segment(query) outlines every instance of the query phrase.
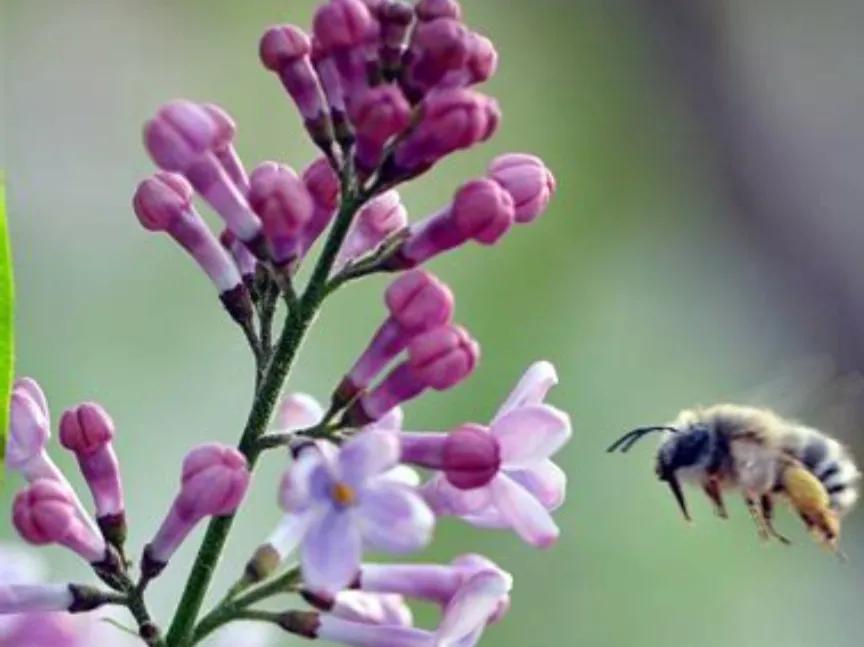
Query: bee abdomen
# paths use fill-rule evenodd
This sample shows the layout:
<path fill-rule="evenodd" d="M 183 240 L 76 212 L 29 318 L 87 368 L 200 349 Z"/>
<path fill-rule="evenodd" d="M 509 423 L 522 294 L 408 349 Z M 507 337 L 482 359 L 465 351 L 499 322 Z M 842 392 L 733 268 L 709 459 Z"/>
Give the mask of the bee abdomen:
<path fill-rule="evenodd" d="M 811 429 L 801 429 L 796 442 L 788 450 L 815 476 L 822 482 L 830 498 L 831 507 L 842 514 L 849 510 L 858 498 L 858 484 L 861 476 L 859 471 L 847 450 L 837 441 Z"/>

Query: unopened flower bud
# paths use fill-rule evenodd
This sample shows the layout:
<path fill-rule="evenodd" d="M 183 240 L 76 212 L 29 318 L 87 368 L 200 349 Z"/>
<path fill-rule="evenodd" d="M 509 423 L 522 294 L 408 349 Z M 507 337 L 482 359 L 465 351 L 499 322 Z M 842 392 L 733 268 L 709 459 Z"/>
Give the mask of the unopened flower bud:
<path fill-rule="evenodd" d="M 239 239 L 227 228 L 220 233 L 219 240 L 225 250 L 229 252 L 233 260 L 235 265 L 240 273 L 244 283 L 250 291 L 254 286 L 255 277 L 257 268 L 257 259 Z"/>
<path fill-rule="evenodd" d="M 329 224 L 335 214 L 338 205 L 340 193 L 340 184 L 339 179 L 326 157 L 320 157 L 307 167 L 303 174 L 303 180 L 307 190 L 312 199 L 313 205 L 312 215 L 303 229 L 301 236 L 301 255 L 305 255 Z"/>
<path fill-rule="evenodd" d="M 221 516 L 233 514 L 242 501 L 248 487 L 250 477 L 245 457 L 235 449 L 214 443 L 197 447 L 188 453 L 183 463 L 181 488 L 167 516 L 152 541 L 147 545 L 142 562 L 142 572 L 148 579 L 158 575 L 185 538 L 200 521 L 209 516 Z"/>
<path fill-rule="evenodd" d="M 68 548 L 92 564 L 99 563 L 106 559 L 106 547 L 105 540 L 77 516 L 74 498 L 68 489 L 55 481 L 46 479 L 37 479 L 31 486 L 18 494 L 13 502 L 13 522 L 21 537 L 26 541 L 35 545 L 59 544 Z"/>
<path fill-rule="evenodd" d="M 355 161 L 362 176 L 368 176 L 378 167 L 382 160 L 384 147 L 390 139 L 407 128 L 411 117 L 411 107 L 397 86 L 393 85 L 381 85 L 364 91 L 352 106 L 350 115 L 355 131 L 356 140 Z"/>
<path fill-rule="evenodd" d="M 382 176 L 386 181 L 395 182 L 414 177 L 427 170 L 442 158 L 458 150 L 464 150 L 490 138 L 497 128 L 500 117 L 498 106 L 493 99 L 464 88 L 454 88 L 433 92 L 421 103 L 419 123 L 397 147 L 392 157 L 388 159 L 382 171 Z"/>
<path fill-rule="evenodd" d="M 356 216 L 351 228 L 341 248 L 335 264 L 337 268 L 343 267 L 352 260 L 358 259 L 371 252 L 391 236 L 405 229 L 408 222 L 407 212 L 398 193 L 393 189 L 374 198 L 365 205 Z"/>
<path fill-rule="evenodd" d="M 60 421 L 59 440 L 65 448 L 75 453 L 82 474 L 91 492 L 95 504 L 97 521 L 106 539 L 115 546 L 122 547 L 126 537 L 126 526 L 123 491 L 118 460 L 113 446 L 114 424 L 107 412 L 97 403 L 85 403 L 64 412 Z"/>
<path fill-rule="evenodd" d="M 406 50 L 405 43 L 408 31 L 413 21 L 414 15 L 411 5 L 403 0 L 387 0 L 381 4 L 377 14 L 380 24 L 381 31 L 380 40 L 381 40 L 379 53 L 384 79 L 388 81 L 396 80 L 402 68 L 402 60 Z"/>
<path fill-rule="evenodd" d="M 360 95 L 367 86 L 367 60 L 366 49 L 370 40 L 375 36 L 378 26 L 366 5 L 360 0 L 330 0 L 318 8 L 314 17 L 313 28 L 315 37 L 321 48 L 335 63 L 347 102 L 350 103 Z"/>
<path fill-rule="evenodd" d="M 513 200 L 503 188 L 495 182 L 486 178 L 468 181 L 458 190 L 450 207 L 410 226 L 403 243 L 394 255 L 386 261 L 386 268 L 393 270 L 413 267 L 441 253 L 473 240 L 484 245 L 495 244 L 510 228 L 514 219 L 514 209 Z"/>
<path fill-rule="evenodd" d="M 462 87 L 479 84 L 488 80 L 497 72 L 498 54 L 492 42 L 486 37 L 477 33 L 469 33 L 468 55 L 463 66 L 450 70 L 442 79 L 439 84 L 442 87 Z"/>
<path fill-rule="evenodd" d="M 299 257 L 301 231 L 312 216 L 313 202 L 303 183 L 294 171 L 289 167 L 272 162 L 264 162 L 252 172 L 249 202 L 261 220 L 274 262 L 278 265 L 289 265 Z"/>
<path fill-rule="evenodd" d="M 410 45 L 409 64 L 402 76 L 402 82 L 406 95 L 413 102 L 417 102 L 446 78 L 449 73 L 464 68 L 468 61 L 471 48 L 471 33 L 462 22 L 448 18 L 440 18 L 430 21 L 420 21 L 413 34 Z"/>
<path fill-rule="evenodd" d="M 323 102 L 322 93 L 316 74 L 311 62 L 311 42 L 307 34 L 294 25 L 280 25 L 269 28 L 264 34 L 260 42 L 260 57 L 265 67 L 279 75 L 284 87 L 294 101 L 314 142 L 327 153 L 330 149 L 333 136 L 331 123 Z"/>
<path fill-rule="evenodd" d="M 220 216 L 234 233 L 247 244 L 256 255 L 260 253 L 259 243 L 261 224 L 249 206 L 244 195 L 223 166 L 216 154 L 216 150 L 224 150 L 226 146 L 226 118 L 230 124 L 230 117 L 215 106 L 203 106 L 187 101 L 176 101 L 162 107 L 154 118 L 145 125 L 144 134 L 145 144 L 155 162 L 164 170 L 183 174 L 201 196 Z"/>
<path fill-rule="evenodd" d="M 453 294 L 446 285 L 430 273 L 420 270 L 414 270 L 403 275 L 393 282 L 387 290 L 385 297 L 390 316 L 380 327 L 367 348 L 343 379 L 333 396 L 333 406 L 337 409 L 346 405 L 376 377 L 409 343 L 415 337 L 425 331 L 450 323 L 454 309 Z"/>
<path fill-rule="evenodd" d="M 479 346 L 462 327 L 449 324 L 432 329 L 413 338 L 408 345 L 408 360 L 393 369 L 373 391 L 357 399 L 347 410 L 344 417 L 347 423 L 357 426 L 362 426 L 379 419 L 396 406 L 415 397 L 428 388 L 442 390 L 453 387 L 472 373 L 479 359 Z"/>
<path fill-rule="evenodd" d="M 553 175 L 540 158 L 529 154 L 509 153 L 495 158 L 491 163 L 488 170 L 488 176 L 500 184 L 512 196 L 515 206 L 515 219 L 517 223 L 530 223 L 545 211 L 556 189 L 556 183 Z"/>
<path fill-rule="evenodd" d="M 218 290 L 220 298 L 233 318 L 239 322 L 248 321 L 252 318 L 252 301 L 236 266 L 226 251 L 219 243 L 204 221 L 191 204 L 192 189 L 189 183 L 181 176 L 171 173 L 160 172 L 138 185 L 133 201 L 134 209 L 142 226 L 151 231 L 165 231 L 187 251 L 204 271 Z"/>
<path fill-rule="evenodd" d="M 236 125 L 233 119 L 220 107 L 214 104 L 203 104 L 202 107 L 210 114 L 216 126 L 216 135 L 213 146 L 213 152 L 230 178 L 238 189 L 244 196 L 248 194 L 249 188 L 249 180 L 243 164 L 239 157 L 233 144 L 233 140 L 236 133 Z"/>
<path fill-rule="evenodd" d="M 460 4 L 455 0 L 420 0 L 415 7 L 415 11 L 419 20 L 428 22 L 440 18 L 447 18 L 459 21 L 462 17 L 462 12 Z"/>

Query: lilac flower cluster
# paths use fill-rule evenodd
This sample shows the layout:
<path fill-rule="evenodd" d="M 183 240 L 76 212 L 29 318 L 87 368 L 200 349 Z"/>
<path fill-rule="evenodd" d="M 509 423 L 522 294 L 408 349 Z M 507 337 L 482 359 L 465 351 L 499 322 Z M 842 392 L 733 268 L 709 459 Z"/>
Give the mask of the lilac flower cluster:
<path fill-rule="evenodd" d="M 554 177 L 537 156 L 511 153 L 494 158 L 484 176 L 463 183 L 444 207 L 412 222 L 397 190 L 450 154 L 490 139 L 501 121 L 497 102 L 473 89 L 494 74 L 498 56 L 490 40 L 466 27 L 456 0 L 327 0 L 316 10 L 311 36 L 292 24 L 270 27 L 259 42 L 261 63 L 279 78 L 321 155 L 301 171 L 267 160 L 248 172 L 234 149 L 235 123 L 220 106 L 179 99 L 162 107 L 144 127 L 144 144 L 159 171 L 138 186 L 132 206 L 144 229 L 167 232 L 194 259 L 215 286 L 226 311 L 243 329 L 255 360 L 255 392 L 247 423 L 237 449 L 213 443 L 193 448 L 182 462 L 179 491 L 135 566 L 127 557 L 125 505 L 112 419 L 100 404 L 83 403 L 64 412 L 59 423 L 59 444 L 74 453 L 92 499 L 93 516 L 47 453 L 51 432 L 46 398 L 34 380 L 19 378 L 12 394 L 8 466 L 28 482 L 13 504 L 13 524 L 28 544 L 61 544 L 87 561 L 107 588 L 0 579 L 0 614 L 91 611 L 108 604 L 128 608 L 146 645 L 173 647 L 193 646 L 238 619 L 265 622 L 299 636 L 361 646 L 414 647 L 477 645 L 487 625 L 500 619 L 508 610 L 512 576 L 483 555 L 461 555 L 448 564 L 366 562 L 366 550 L 405 556 L 429 545 L 438 521 L 452 516 L 478 527 L 511 530 L 533 547 L 548 548 L 560 535 L 551 513 L 564 502 L 566 477 L 551 459 L 571 435 L 569 417 L 544 401 L 558 375 L 545 360 L 532 364 L 489 423 L 465 422 L 446 432 L 411 431 L 404 427 L 401 406 L 428 390 L 452 390 L 472 374 L 481 356 L 478 342 L 454 320 L 456 300 L 448 285 L 419 265 L 470 240 L 492 246 L 516 225 L 531 223 L 544 213 L 555 190 Z M 325 407 L 306 394 L 280 395 L 306 332 L 329 294 L 350 282 L 380 272 L 397 274 L 383 295 L 387 314 L 365 348 L 335 387 Z M 282 516 L 252 555 L 236 583 L 209 613 L 200 614 L 210 580 L 257 461 L 267 449 L 288 447 L 293 458 L 277 490 Z M 145 598 L 148 582 L 160 575 L 191 531 L 207 519 L 208 528 L 170 627 L 165 633 L 150 615 Z M 435 629 L 414 627 L 409 600 L 438 604 L 442 618 Z M 272 612 L 257 605 L 285 592 L 300 595 L 309 608 Z M 214 235 L 192 203 L 195 193 L 222 219 L 224 230 Z M 297 290 L 298 274 L 318 239 L 324 239 L 304 290 Z M 281 331 L 273 330 L 280 311 L 285 311 Z M 14 645 L 42 644 L 25 636 Z"/>

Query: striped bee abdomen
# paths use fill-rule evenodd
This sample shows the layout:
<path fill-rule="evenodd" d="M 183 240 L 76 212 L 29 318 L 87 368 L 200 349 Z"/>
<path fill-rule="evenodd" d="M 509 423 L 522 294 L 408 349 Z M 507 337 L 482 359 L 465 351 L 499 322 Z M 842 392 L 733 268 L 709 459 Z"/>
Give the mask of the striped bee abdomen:
<path fill-rule="evenodd" d="M 796 458 L 815 476 L 822 482 L 829 495 L 832 508 L 842 515 L 854 505 L 858 497 L 859 482 L 861 475 L 848 450 L 835 440 L 826 436 L 815 429 L 804 427 L 794 427 L 784 440 L 784 449 Z"/>

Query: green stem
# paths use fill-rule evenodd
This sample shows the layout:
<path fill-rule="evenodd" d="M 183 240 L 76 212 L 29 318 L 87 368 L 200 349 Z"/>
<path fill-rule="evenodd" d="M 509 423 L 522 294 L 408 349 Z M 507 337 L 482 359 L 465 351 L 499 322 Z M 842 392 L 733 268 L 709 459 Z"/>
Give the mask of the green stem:
<path fill-rule="evenodd" d="M 294 312 L 290 312 L 274 353 L 258 389 L 238 447 L 247 459 L 251 472 L 261 451 L 257 443 L 260 436 L 266 432 L 281 392 L 305 335 L 327 294 L 326 285 L 337 254 L 350 227 L 354 215 L 369 196 L 355 194 L 351 180 L 354 172 L 347 167 L 342 176 L 342 205 L 314 269 L 307 288 Z M 194 626 L 234 520 L 234 515 L 211 519 L 191 571 L 167 636 L 167 647 L 185 647 L 191 644 Z"/>
<path fill-rule="evenodd" d="M 292 592 L 301 578 L 299 568 L 295 567 L 281 575 L 216 608 L 203 618 L 195 629 L 192 644 L 196 644 L 220 627 L 238 618 L 238 614 L 257 602 L 279 594 Z"/>

